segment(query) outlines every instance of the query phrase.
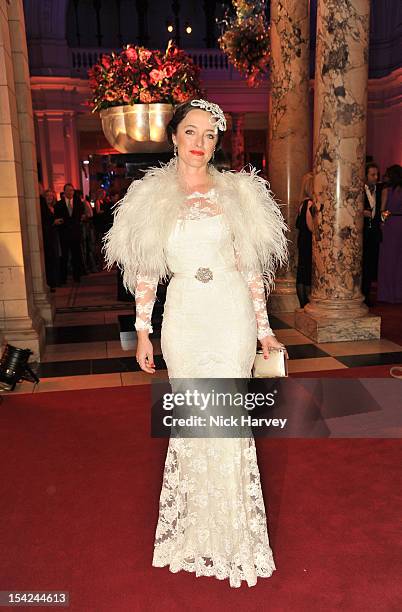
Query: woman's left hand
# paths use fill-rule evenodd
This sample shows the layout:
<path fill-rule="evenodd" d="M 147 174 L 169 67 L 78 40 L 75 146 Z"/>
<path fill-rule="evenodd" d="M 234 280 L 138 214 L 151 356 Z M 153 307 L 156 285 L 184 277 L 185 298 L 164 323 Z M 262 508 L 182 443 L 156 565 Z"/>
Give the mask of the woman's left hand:
<path fill-rule="evenodd" d="M 275 336 L 268 335 L 259 340 L 261 347 L 263 351 L 264 359 L 268 359 L 269 357 L 269 349 L 272 348 L 284 348 L 285 350 L 285 355 L 287 359 L 289 358 L 285 346 L 281 343 L 279 342 Z"/>

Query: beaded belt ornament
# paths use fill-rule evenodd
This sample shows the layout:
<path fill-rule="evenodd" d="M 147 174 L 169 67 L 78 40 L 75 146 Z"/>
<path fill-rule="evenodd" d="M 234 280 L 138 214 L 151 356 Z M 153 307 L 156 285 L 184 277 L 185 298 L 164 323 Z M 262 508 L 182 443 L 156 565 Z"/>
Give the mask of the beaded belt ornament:
<path fill-rule="evenodd" d="M 205 268 L 199 267 L 195 275 L 195 278 L 201 282 L 206 283 L 212 280 L 213 279 L 213 275 L 212 271 L 208 268 Z"/>

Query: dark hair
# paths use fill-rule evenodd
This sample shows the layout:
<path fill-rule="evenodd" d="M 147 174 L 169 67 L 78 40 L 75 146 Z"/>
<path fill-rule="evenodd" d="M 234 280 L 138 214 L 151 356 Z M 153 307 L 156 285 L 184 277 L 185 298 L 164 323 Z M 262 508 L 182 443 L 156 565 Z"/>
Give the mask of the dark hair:
<path fill-rule="evenodd" d="M 184 119 L 188 113 L 197 107 L 191 106 L 191 99 L 189 101 L 182 103 L 175 107 L 173 116 L 169 122 L 166 127 L 167 138 L 170 145 L 173 146 L 172 134 L 176 134 L 178 126 Z M 217 141 L 215 151 L 219 151 L 220 150 L 223 137 L 223 132 L 218 129 L 217 132 Z"/>
<path fill-rule="evenodd" d="M 55 191 L 49 187 L 43 191 L 43 195 L 46 196 L 46 193 L 51 193 L 53 198 L 53 202 L 57 202 L 57 197 Z"/>
<path fill-rule="evenodd" d="M 396 164 L 387 168 L 385 173 L 388 178 L 387 182 L 390 187 L 394 188 L 398 186 L 402 186 L 402 168 L 400 165 Z"/>
<path fill-rule="evenodd" d="M 365 175 L 367 178 L 369 170 L 372 168 L 376 168 L 379 173 L 379 166 L 374 162 L 369 162 L 366 164 L 365 171 Z"/>
<path fill-rule="evenodd" d="M 72 183 L 66 183 L 63 188 L 63 192 L 65 192 L 67 187 L 69 186 L 73 188 L 75 192 L 75 189 Z"/>

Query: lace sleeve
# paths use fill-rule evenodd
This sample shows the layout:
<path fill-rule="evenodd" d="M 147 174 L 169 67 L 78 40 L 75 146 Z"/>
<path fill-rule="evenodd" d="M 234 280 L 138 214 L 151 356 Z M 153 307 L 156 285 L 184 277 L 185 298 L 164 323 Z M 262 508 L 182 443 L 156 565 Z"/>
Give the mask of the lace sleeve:
<path fill-rule="evenodd" d="M 148 330 L 151 334 L 153 330 L 151 323 L 152 313 L 156 297 L 156 293 L 158 282 L 157 278 L 146 276 L 138 276 L 135 289 L 136 313 L 135 330 Z"/>
<path fill-rule="evenodd" d="M 260 340 L 267 336 L 273 336 L 275 335 L 270 325 L 268 317 L 266 304 L 265 289 L 262 275 L 254 272 L 246 272 L 242 270 L 239 265 L 239 255 L 236 249 L 235 250 L 236 265 L 242 274 L 246 281 L 251 295 L 255 313 L 257 325 L 257 338 Z"/>

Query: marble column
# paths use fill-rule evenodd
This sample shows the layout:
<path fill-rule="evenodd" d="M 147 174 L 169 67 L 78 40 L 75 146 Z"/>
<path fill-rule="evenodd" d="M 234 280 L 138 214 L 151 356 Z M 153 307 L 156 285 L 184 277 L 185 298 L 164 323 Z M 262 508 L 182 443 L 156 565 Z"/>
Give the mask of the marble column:
<path fill-rule="evenodd" d="M 278 271 L 275 288 L 270 297 L 270 312 L 294 311 L 299 305 L 296 293 L 295 279 L 296 259 L 296 238 L 295 221 L 303 175 L 309 171 L 310 143 L 309 82 L 309 0 L 271 0 L 271 59 L 269 111 L 268 156 L 268 178 L 273 192 L 282 205 L 282 211 L 289 227 L 289 265 L 287 269 Z"/>
<path fill-rule="evenodd" d="M 360 290 L 361 283 L 363 186 L 366 146 L 366 130 L 368 66 L 369 20 L 370 0 L 318 0 L 314 125 L 314 198 L 317 210 L 314 220 L 313 245 L 313 273 L 311 302 L 303 309 L 296 312 L 295 327 L 317 342 L 380 338 L 380 317 L 369 315 Z"/>
<path fill-rule="evenodd" d="M 40 287 L 34 283 L 35 269 L 43 277 L 42 263 L 40 257 L 40 240 L 37 222 L 38 193 L 33 142 L 31 138 L 33 130 L 32 119 L 32 108 L 29 113 L 29 99 L 18 99 L 26 94 L 22 84 L 29 86 L 29 77 L 25 71 L 27 64 L 27 55 L 23 48 L 24 26 L 22 0 L 15 0 L 10 3 L 0 0 L 0 210 L 0 333 L 4 341 L 23 348 L 30 348 L 38 360 L 44 341 L 44 321 L 35 300 L 35 289 Z"/>
<path fill-rule="evenodd" d="M 245 113 L 231 113 L 232 123 L 232 166 L 231 166 L 233 170 L 239 170 L 243 168 L 245 164 L 245 144 L 244 137 Z"/>
<path fill-rule="evenodd" d="M 76 120 L 76 111 L 58 110 L 46 110 L 44 111 L 35 111 L 36 131 L 38 142 L 38 156 L 41 164 L 44 186 L 52 188 L 58 193 L 63 190 L 65 182 L 71 182 L 76 188 L 80 188 L 80 175 Z"/>

